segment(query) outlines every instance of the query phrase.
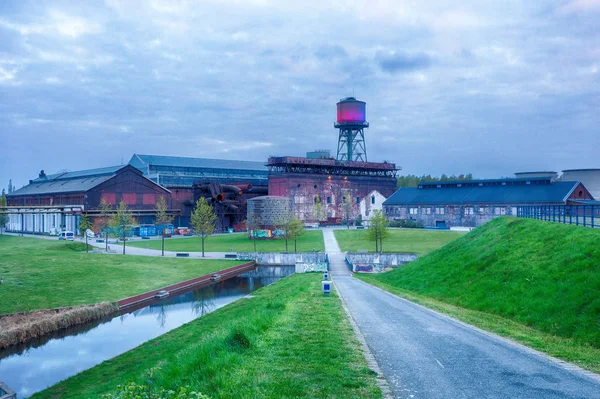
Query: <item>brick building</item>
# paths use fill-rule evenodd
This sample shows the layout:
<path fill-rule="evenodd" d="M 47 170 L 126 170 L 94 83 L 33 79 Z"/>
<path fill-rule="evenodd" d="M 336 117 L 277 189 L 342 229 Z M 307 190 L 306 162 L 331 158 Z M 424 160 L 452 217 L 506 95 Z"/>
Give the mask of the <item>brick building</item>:
<path fill-rule="evenodd" d="M 418 187 L 399 189 L 383 203 L 383 211 L 389 220 L 410 220 L 420 223 L 426 227 L 437 227 L 441 228 L 458 226 L 475 227 L 500 216 L 516 216 L 518 206 L 537 205 L 569 205 L 582 200 L 593 200 L 592 195 L 580 181 L 555 181 L 550 177 L 540 177 L 536 178 L 521 178 L 421 183 Z"/>

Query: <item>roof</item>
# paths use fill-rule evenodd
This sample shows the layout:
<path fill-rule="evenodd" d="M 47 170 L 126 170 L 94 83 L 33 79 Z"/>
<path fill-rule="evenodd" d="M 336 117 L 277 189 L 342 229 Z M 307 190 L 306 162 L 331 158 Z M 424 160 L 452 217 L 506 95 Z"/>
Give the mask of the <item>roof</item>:
<path fill-rule="evenodd" d="M 435 183 L 423 188 L 405 188 L 397 190 L 390 198 L 385 201 L 383 205 L 414 205 L 459 204 L 514 204 L 563 203 L 580 182 L 572 181 L 570 182 L 558 182 L 543 184 L 494 184 L 479 186 L 480 185 L 446 186 L 442 185 L 438 188 Z M 508 182 L 522 179 L 504 179 Z M 497 179 L 490 182 L 498 182 Z"/>
<path fill-rule="evenodd" d="M 38 195 L 60 193 L 85 192 L 114 177 L 119 170 L 132 167 L 128 165 L 121 165 L 102 168 L 68 172 L 57 173 L 46 177 L 40 177 L 31 181 L 28 185 L 8 194 L 7 197 L 30 195 Z M 137 169 L 135 173 L 140 173 Z"/>
<path fill-rule="evenodd" d="M 585 169 L 570 169 L 562 170 L 563 174 L 565 172 L 599 172 L 600 170 L 600 168 L 591 168 Z"/>
<path fill-rule="evenodd" d="M 219 159 L 182 157 L 154 155 L 134 154 L 129 162 L 129 164 L 141 170 L 146 173 L 148 166 L 154 165 L 157 166 L 183 167 L 200 168 L 223 169 L 252 170 L 255 171 L 263 171 L 266 173 L 268 170 L 263 162 Z"/>
<path fill-rule="evenodd" d="M 571 203 L 578 205 L 590 205 L 599 206 L 600 204 L 600 200 L 570 200 Z"/>

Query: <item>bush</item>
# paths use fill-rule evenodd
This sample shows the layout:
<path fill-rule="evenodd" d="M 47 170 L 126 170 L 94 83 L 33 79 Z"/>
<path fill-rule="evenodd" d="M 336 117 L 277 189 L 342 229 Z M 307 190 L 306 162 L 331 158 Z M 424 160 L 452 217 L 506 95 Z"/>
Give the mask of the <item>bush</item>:
<path fill-rule="evenodd" d="M 397 221 L 390 221 L 389 226 L 389 227 L 412 228 L 422 228 L 424 227 L 422 223 L 412 220 L 399 220 Z"/>
<path fill-rule="evenodd" d="M 191 391 L 186 387 L 180 387 L 175 390 L 167 390 L 164 388 L 152 391 L 148 385 L 142 385 L 131 382 L 126 385 L 117 385 L 115 393 L 103 395 L 103 399 L 210 399 L 209 397 L 199 392 Z"/>

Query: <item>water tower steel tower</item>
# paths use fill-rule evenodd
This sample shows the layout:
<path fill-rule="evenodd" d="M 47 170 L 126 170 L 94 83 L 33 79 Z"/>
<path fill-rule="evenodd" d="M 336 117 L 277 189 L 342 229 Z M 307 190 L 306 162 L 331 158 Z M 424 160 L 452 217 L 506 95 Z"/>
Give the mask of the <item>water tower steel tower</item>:
<path fill-rule="evenodd" d="M 348 97 L 340 100 L 337 104 L 337 121 L 334 125 L 339 131 L 339 136 L 337 154 L 337 160 L 363 161 L 367 162 L 366 146 L 364 136 L 364 129 L 369 127 L 369 123 L 366 120 L 366 103 L 353 97 Z"/>

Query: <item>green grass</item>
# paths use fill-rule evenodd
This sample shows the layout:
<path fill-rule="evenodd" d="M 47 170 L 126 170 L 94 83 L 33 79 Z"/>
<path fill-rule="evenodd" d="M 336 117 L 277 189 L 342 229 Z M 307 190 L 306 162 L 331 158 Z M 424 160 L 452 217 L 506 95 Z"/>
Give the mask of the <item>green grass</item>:
<path fill-rule="evenodd" d="M 238 261 L 213 260 L 169 259 L 154 257 L 113 255 L 85 253 L 85 244 L 72 242 L 7 236 L 0 236 L 0 277 L 5 281 L 0 286 L 0 314 L 35 310 L 40 309 L 96 303 L 103 301 L 114 301 L 233 266 L 242 263 Z"/>
<path fill-rule="evenodd" d="M 381 398 L 381 393 L 376 384 L 375 374 L 368 367 L 336 294 L 326 297 L 320 292 L 320 278 L 316 273 L 292 276 L 255 292 L 253 298 L 240 300 L 146 343 L 137 348 L 81 373 L 31 397 L 34 398 L 92 398 L 113 391 L 117 384 L 125 384 L 131 381 L 142 384 L 148 384 L 148 371 L 158 366 L 151 379 L 153 389 L 175 389 L 181 386 L 188 386 L 215 399 L 230 398 Z"/>
<path fill-rule="evenodd" d="M 229 252 L 232 247 L 235 252 L 253 252 L 254 248 L 252 240 L 245 234 L 232 234 L 228 235 L 219 235 L 208 237 L 205 243 L 205 252 Z M 297 241 L 297 252 L 312 252 L 313 248 L 317 251 L 324 251 L 324 244 L 322 230 L 306 230 L 302 236 Z M 188 238 L 165 238 L 165 250 L 179 252 L 201 252 L 201 240 L 198 236 Z M 256 240 L 257 252 L 285 252 L 285 240 Z M 127 244 L 136 247 L 160 250 L 161 248 L 161 240 L 142 240 Z M 289 252 L 294 252 L 294 245 L 293 241 L 288 241 L 288 248 Z"/>
<path fill-rule="evenodd" d="M 399 294 L 408 293 L 474 311 L 509 320 L 514 325 L 505 332 L 518 340 L 520 335 L 528 335 L 514 326 L 518 325 L 538 331 L 536 347 L 563 358 L 576 359 L 586 347 L 592 351 L 581 357 L 587 368 L 600 371 L 600 230 L 525 219 L 498 218 L 438 250 L 403 267 L 381 275 L 361 276 L 364 280 Z M 501 320 L 497 325 L 492 331 L 503 330 Z M 564 343 L 556 349 L 551 348 L 559 341 Z M 585 356 L 592 359 L 584 362 Z M 512 328 L 517 332 L 511 335 Z M 549 349 L 542 349 L 545 344 Z"/>
<path fill-rule="evenodd" d="M 416 253 L 420 256 L 425 255 L 466 234 L 462 232 L 429 230 L 419 229 L 390 229 L 391 236 L 383 242 L 383 246 L 384 252 L 407 252 Z M 335 230 L 334 234 L 342 251 L 346 251 L 363 249 L 367 249 L 371 252 L 375 252 L 375 242 L 367 241 L 367 230 Z"/>

